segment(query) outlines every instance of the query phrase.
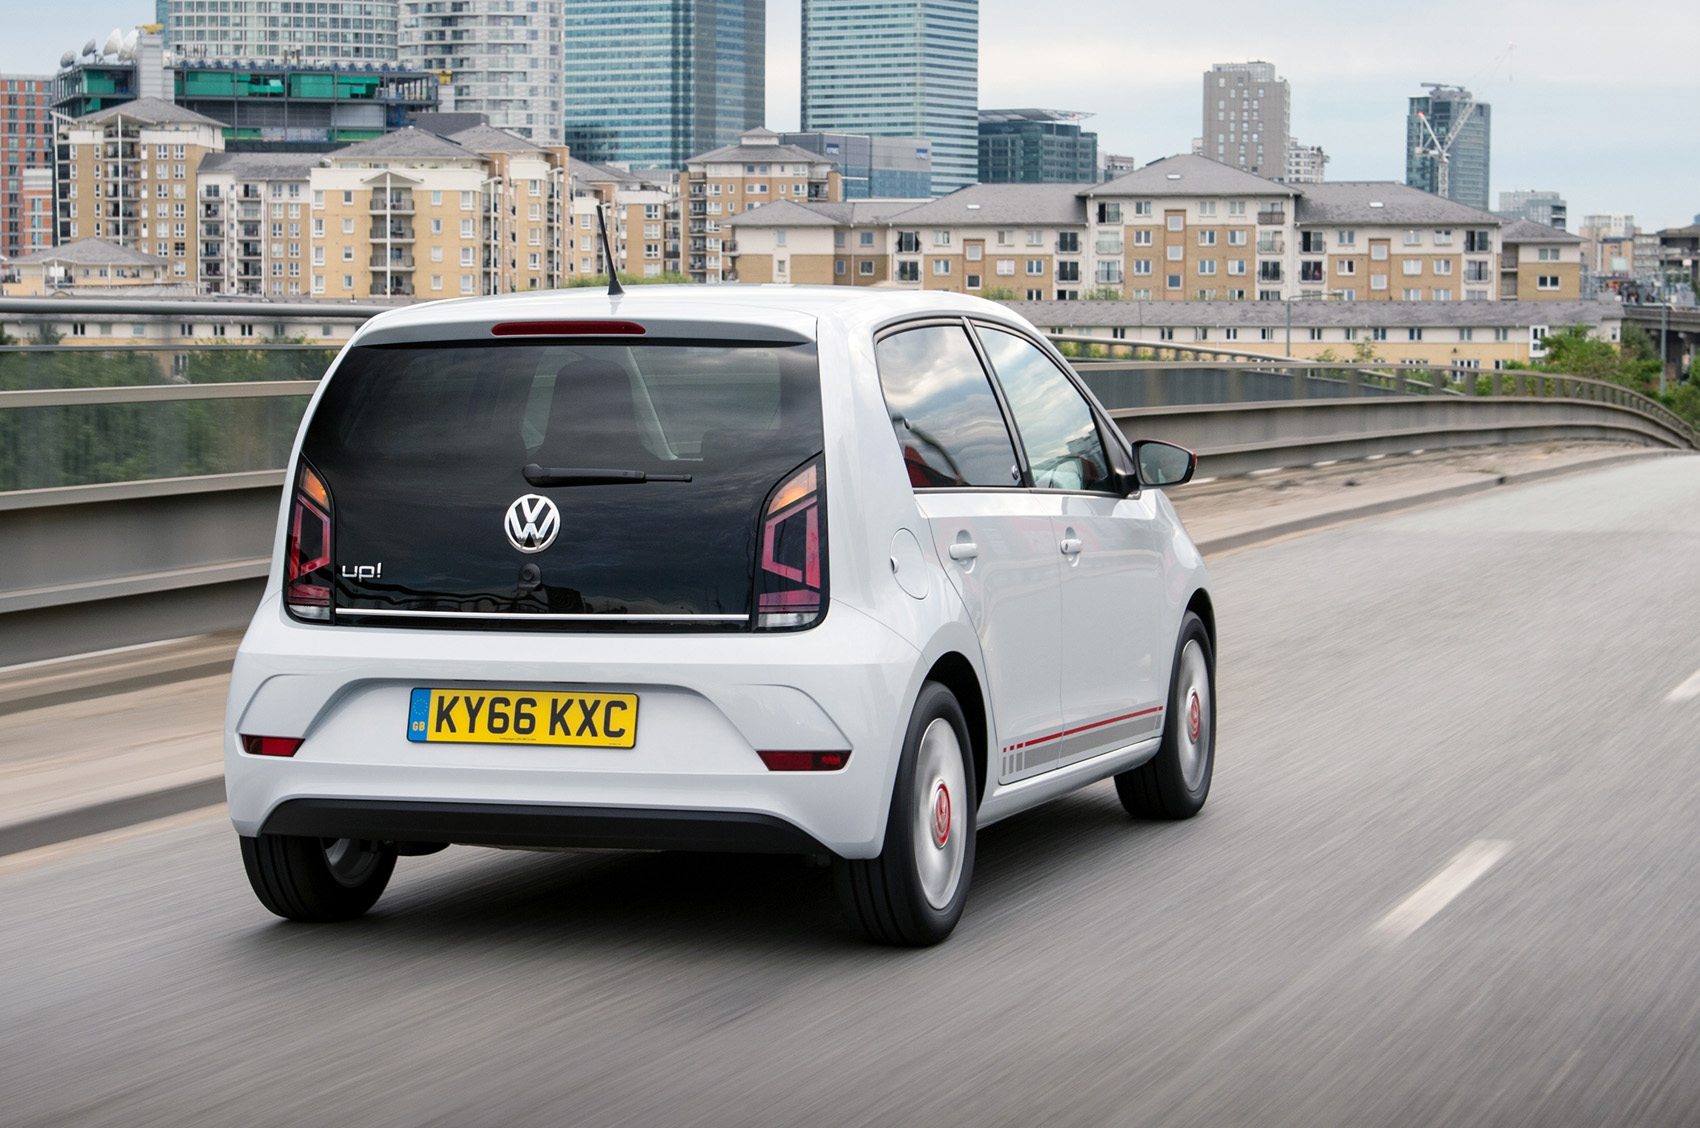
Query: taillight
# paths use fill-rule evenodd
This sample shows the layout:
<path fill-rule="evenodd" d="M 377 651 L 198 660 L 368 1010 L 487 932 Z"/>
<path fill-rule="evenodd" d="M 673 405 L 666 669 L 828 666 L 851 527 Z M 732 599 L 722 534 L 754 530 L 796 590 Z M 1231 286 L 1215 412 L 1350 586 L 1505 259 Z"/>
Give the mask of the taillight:
<path fill-rule="evenodd" d="M 303 461 L 300 466 L 290 508 L 284 579 L 285 605 L 291 615 L 306 620 L 329 621 L 331 600 L 331 499 L 323 479 Z"/>
<path fill-rule="evenodd" d="M 762 751 L 758 753 L 769 771 L 836 771 L 846 766 L 850 751 L 811 752 L 806 751 Z"/>
<path fill-rule="evenodd" d="M 817 457 L 788 477 L 770 494 L 763 508 L 756 587 L 756 628 L 762 630 L 797 629 L 812 626 L 824 615 L 827 591 L 827 542 L 824 457 Z"/>
<path fill-rule="evenodd" d="M 292 757 L 303 743 L 305 738 L 292 738 L 248 735 L 244 734 L 240 737 L 246 754 L 259 756 Z"/>

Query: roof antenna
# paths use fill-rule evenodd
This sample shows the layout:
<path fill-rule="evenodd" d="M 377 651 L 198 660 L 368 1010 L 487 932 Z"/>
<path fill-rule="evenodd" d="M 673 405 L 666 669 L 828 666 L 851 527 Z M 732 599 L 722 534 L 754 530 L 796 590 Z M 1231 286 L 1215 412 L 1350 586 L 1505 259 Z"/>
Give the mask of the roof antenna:
<path fill-rule="evenodd" d="M 604 218 L 601 201 L 597 205 L 597 218 L 600 239 L 609 274 L 608 296 L 623 296 L 624 290 L 618 279 L 616 265 L 612 251 L 606 223 Z"/>

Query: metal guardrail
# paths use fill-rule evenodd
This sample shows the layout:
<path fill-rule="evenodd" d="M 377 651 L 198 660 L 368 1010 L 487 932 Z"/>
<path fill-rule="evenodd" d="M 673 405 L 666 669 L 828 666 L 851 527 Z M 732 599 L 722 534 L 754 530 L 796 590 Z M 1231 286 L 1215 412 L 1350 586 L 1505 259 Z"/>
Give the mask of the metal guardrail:
<path fill-rule="evenodd" d="M 159 365 L 117 349 L 72 349 L 105 369 L 75 372 L 76 380 L 0 390 L 0 665 L 242 626 L 262 591 L 278 517 L 284 464 L 315 379 L 143 382 L 125 364 Z M 1616 384 L 1533 372 L 1310 363 L 1179 345 L 1169 360 L 1079 360 L 1075 364 L 1129 437 L 1168 438 L 1199 450 L 1203 475 L 1227 475 L 1275 466 L 1406 451 L 1557 438 L 1605 438 L 1684 449 L 1695 447 L 1693 430 L 1661 405 Z M 223 364 L 232 353 L 279 354 L 256 367 L 279 362 L 298 346 L 235 346 L 201 350 Z M 19 377 L 12 354 L 0 350 L 0 388 Z M 184 346 L 144 346 L 132 352 L 194 353 Z"/>

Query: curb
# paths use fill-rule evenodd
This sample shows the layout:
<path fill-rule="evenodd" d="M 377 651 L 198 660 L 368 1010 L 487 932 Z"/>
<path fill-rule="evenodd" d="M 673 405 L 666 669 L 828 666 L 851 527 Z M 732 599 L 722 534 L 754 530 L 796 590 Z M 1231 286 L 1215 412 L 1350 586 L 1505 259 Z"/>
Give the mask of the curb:
<path fill-rule="evenodd" d="M 209 779 L 66 811 L 0 828 L 0 856 L 14 854 L 131 826 L 225 802 L 225 782 L 222 775 Z"/>
<path fill-rule="evenodd" d="M 1523 484 L 1635 461 L 1674 456 L 1683 452 L 1664 450 L 1648 450 L 1615 455 L 1579 463 L 1487 478 L 1483 480 L 1276 523 L 1257 529 L 1226 535 L 1198 543 L 1200 554 L 1208 556 L 1268 542 L 1293 535 L 1401 510 L 1472 495 L 1502 486 Z"/>

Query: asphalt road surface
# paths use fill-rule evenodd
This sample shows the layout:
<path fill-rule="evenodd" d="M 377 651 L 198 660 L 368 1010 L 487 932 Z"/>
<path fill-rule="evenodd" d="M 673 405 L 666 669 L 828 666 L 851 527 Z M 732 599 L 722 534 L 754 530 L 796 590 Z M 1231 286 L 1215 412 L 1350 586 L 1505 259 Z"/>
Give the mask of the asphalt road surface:
<path fill-rule="evenodd" d="M 273 921 L 248 892 L 232 833 L 217 812 L 0 861 L 0 1123 L 7 1125 L 194 1125 L 1692 1125 L 1700 1123 L 1700 748 L 1700 458 L 1671 458 L 1520 488 L 1283 541 L 1215 559 L 1221 626 L 1219 767 L 1206 812 L 1183 825 L 1130 822 L 1105 783 L 984 832 L 970 907 L 952 941 L 924 952 L 871 949 L 846 935 L 824 873 L 788 859 L 451 851 L 403 862 L 377 911 L 350 926 L 305 927 Z"/>

